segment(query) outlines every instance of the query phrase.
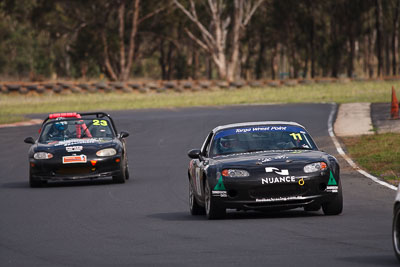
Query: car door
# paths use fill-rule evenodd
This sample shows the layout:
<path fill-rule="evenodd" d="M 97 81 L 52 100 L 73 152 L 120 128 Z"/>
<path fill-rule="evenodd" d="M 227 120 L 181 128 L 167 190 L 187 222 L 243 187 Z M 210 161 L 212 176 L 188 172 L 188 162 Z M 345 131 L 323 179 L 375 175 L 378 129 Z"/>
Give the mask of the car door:
<path fill-rule="evenodd" d="M 193 188 L 197 197 L 202 200 L 204 197 L 204 189 L 202 185 L 204 184 L 204 174 L 205 170 L 208 166 L 209 161 L 208 158 L 208 152 L 210 141 L 212 140 L 213 132 L 211 132 L 207 137 L 204 142 L 201 149 L 201 154 L 199 158 L 194 160 L 193 161 L 193 175 L 192 173 L 194 187 Z"/>

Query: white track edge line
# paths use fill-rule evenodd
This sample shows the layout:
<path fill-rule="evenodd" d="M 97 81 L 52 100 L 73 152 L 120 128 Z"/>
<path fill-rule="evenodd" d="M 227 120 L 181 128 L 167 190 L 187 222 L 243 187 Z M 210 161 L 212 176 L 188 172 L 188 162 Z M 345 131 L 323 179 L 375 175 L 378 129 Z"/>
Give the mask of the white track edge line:
<path fill-rule="evenodd" d="M 347 161 L 349 165 L 355 169 L 358 172 L 364 176 L 381 185 L 391 189 L 393 190 L 397 190 L 397 187 L 386 182 L 381 180 L 378 178 L 361 169 L 360 168 L 352 159 L 347 156 L 336 137 L 333 130 L 333 118 L 336 110 L 337 104 L 333 103 L 332 102 L 332 106 L 328 121 L 328 131 L 331 138 L 339 154 Z"/>

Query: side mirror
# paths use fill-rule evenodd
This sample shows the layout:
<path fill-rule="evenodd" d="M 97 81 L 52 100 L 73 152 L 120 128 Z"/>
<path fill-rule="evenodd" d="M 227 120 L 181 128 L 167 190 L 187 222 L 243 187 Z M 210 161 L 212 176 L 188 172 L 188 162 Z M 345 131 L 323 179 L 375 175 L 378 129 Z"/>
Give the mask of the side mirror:
<path fill-rule="evenodd" d="M 121 138 L 125 138 L 129 136 L 129 133 L 124 131 L 121 131 L 120 135 L 118 136 Z"/>
<path fill-rule="evenodd" d="M 28 137 L 24 139 L 24 142 L 30 144 L 34 144 L 35 142 L 33 138 L 32 137 Z"/>
<path fill-rule="evenodd" d="M 188 154 L 189 158 L 195 159 L 200 158 L 201 151 L 198 149 L 193 149 L 189 151 L 188 150 Z"/>

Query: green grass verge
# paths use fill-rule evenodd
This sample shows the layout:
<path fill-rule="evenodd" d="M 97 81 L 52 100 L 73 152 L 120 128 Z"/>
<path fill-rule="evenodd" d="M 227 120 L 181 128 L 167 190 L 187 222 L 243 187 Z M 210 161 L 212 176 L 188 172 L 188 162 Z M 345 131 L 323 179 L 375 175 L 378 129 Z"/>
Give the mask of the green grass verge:
<path fill-rule="evenodd" d="M 137 92 L 131 93 L 122 93 L 118 92 L 89 94 L 66 94 L 22 95 L 16 94 L 0 95 L 0 123 L 6 123 L 9 117 L 27 114 L 75 111 L 116 110 L 150 108 L 166 108 L 200 106 L 213 106 L 237 104 L 278 103 L 309 103 L 332 102 L 342 103 L 351 102 L 389 102 L 391 95 L 391 86 L 400 87 L 400 81 L 392 82 L 361 82 L 320 84 L 316 83 L 291 87 L 285 86 L 274 88 L 270 87 L 260 88 L 246 88 L 230 90 L 217 89 L 194 92 L 187 91 L 180 93 L 169 91 L 162 93 L 153 93 L 141 94 Z"/>
<path fill-rule="evenodd" d="M 364 169 L 376 176 L 384 179 L 389 182 L 397 185 L 400 181 L 400 134 L 392 133 L 368 135 L 357 137 L 348 137 L 342 139 L 350 156 Z"/>

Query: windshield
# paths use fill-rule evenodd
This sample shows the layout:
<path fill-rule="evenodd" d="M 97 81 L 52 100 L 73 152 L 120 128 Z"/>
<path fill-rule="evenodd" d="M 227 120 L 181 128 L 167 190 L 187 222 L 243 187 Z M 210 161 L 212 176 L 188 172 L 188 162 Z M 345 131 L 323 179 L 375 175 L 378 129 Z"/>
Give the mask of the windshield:
<path fill-rule="evenodd" d="M 112 139 L 114 136 L 112 129 L 110 126 L 110 121 L 103 119 L 77 119 L 58 119 L 45 124 L 41 132 L 41 135 L 39 139 L 39 143 L 49 143 L 55 141 L 62 141 L 71 139 L 92 138 Z"/>
<path fill-rule="evenodd" d="M 296 126 L 291 126 L 269 125 L 267 126 L 257 126 L 236 128 L 232 128 L 219 131 L 215 134 L 210 149 L 210 157 L 215 156 L 238 153 L 243 153 L 270 150 L 286 150 L 301 149 L 310 150 L 317 149 L 315 144 L 307 132 L 303 128 Z"/>

